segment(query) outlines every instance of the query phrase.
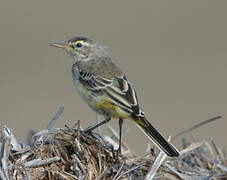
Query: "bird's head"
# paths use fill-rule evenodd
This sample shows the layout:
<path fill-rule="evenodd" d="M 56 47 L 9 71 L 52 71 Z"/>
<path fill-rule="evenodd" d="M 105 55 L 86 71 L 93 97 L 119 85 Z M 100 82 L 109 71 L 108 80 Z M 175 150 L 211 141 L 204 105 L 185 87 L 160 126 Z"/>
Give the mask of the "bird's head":
<path fill-rule="evenodd" d="M 67 41 L 63 43 L 52 43 L 50 44 L 51 46 L 64 49 L 66 52 L 76 60 L 81 60 L 85 58 L 94 53 L 96 48 L 95 49 L 96 44 L 91 40 L 85 37 L 74 37 L 76 38 L 72 38 Z"/>

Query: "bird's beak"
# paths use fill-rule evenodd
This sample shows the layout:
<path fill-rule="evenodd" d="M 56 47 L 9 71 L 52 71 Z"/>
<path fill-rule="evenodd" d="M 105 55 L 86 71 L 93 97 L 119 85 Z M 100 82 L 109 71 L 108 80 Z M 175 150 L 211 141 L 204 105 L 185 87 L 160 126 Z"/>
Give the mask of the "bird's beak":
<path fill-rule="evenodd" d="M 51 46 L 59 48 L 66 49 L 69 47 L 67 44 L 63 43 L 50 43 L 50 47 Z"/>

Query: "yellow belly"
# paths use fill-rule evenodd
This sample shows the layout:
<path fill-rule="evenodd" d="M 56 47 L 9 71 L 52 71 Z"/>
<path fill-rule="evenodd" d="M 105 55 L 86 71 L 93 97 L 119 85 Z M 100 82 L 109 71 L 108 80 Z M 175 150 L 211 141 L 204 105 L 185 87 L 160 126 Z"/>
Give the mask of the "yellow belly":
<path fill-rule="evenodd" d="M 99 103 L 98 104 L 98 108 L 99 108 L 110 113 L 111 117 L 116 118 L 128 119 L 130 115 L 126 112 L 121 109 L 120 107 L 115 104 L 113 104 L 109 99 L 105 99 L 105 98 Z"/>
<path fill-rule="evenodd" d="M 101 114 L 103 114 L 103 112 L 108 112 L 112 118 L 121 118 L 126 119 L 130 118 L 130 114 L 129 114 L 123 110 L 117 105 L 111 101 L 111 99 L 105 95 L 95 96 L 94 93 L 88 90 L 80 83 L 75 83 L 75 84 L 76 89 L 80 95 L 91 108 L 97 112 Z"/>

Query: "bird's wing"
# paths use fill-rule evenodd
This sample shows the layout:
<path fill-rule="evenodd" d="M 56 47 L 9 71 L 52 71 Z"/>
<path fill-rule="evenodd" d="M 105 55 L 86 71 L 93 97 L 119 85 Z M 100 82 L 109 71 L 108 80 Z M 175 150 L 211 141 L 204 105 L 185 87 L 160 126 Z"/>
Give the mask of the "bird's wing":
<path fill-rule="evenodd" d="M 113 102 L 123 109 L 132 114 L 140 117 L 144 117 L 144 113 L 140 110 L 136 93 L 130 82 L 127 80 L 126 76 L 120 76 L 122 77 L 114 76 L 111 78 L 105 78 L 99 75 L 96 75 L 85 72 L 80 71 L 80 75 L 79 79 L 82 84 L 88 89 L 91 91 L 95 92 L 100 91 L 104 92 Z"/>

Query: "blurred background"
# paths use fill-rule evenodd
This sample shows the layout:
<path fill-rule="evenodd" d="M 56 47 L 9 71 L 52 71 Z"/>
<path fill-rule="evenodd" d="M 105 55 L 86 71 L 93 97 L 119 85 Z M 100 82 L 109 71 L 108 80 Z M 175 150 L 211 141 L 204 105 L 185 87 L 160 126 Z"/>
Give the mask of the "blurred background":
<path fill-rule="evenodd" d="M 220 147 L 226 147 L 227 87 L 226 79 L 227 75 L 227 25 L 226 21 L 227 15 L 227 1 L 198 0 L 183 1 L 169 0 L 137 1 L 128 0 L 122 1 L 79 1 L 74 0 L 64 1 L 60 0 L 36 1 L 25 0 L 15 1 L 6 1 L 2 0 L 0 8 L 0 117 L 0 126 L 6 125 L 12 129 L 18 138 L 24 140 L 29 129 L 40 130 L 44 128 L 53 117 L 60 106 L 66 108 L 57 127 L 62 127 L 66 124 L 71 126 L 80 119 L 83 127 L 95 124 L 95 114 L 81 99 L 74 89 L 71 76 L 71 69 L 72 61 L 64 51 L 50 47 L 47 43 L 54 42 L 60 42 L 75 36 L 87 36 L 96 41 L 109 47 L 109 52 L 117 64 L 121 66 L 136 89 L 138 94 L 140 103 L 148 118 L 166 137 L 173 135 L 197 123 L 217 115 L 223 115 L 223 119 L 197 129 L 192 133 L 196 141 L 213 139 Z M 125 122 L 124 127 L 125 132 L 123 138 L 135 152 L 144 152 L 149 141 L 132 122 Z M 118 122 L 113 120 L 110 124 L 117 129 Z"/>

